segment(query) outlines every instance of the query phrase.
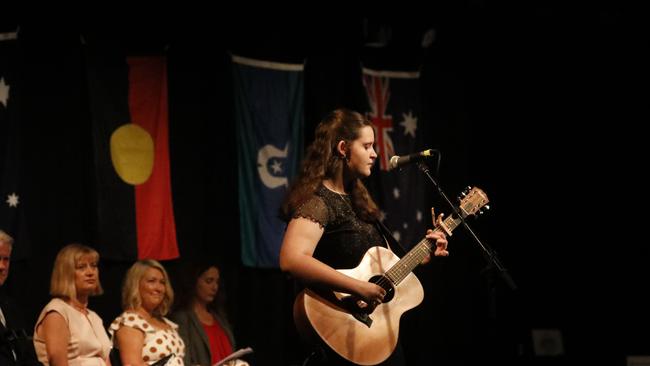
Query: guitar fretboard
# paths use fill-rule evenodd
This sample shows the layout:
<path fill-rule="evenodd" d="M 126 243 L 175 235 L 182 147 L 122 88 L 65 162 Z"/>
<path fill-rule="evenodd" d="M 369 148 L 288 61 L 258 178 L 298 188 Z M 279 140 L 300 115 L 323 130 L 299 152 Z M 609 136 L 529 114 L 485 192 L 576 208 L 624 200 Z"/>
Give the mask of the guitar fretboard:
<path fill-rule="evenodd" d="M 384 274 L 394 285 L 398 285 L 408 274 L 412 272 L 415 267 L 420 264 L 425 257 L 431 253 L 435 244 L 430 239 L 425 238 L 416 245 L 402 258 Z M 449 232 L 453 231 L 461 222 L 461 218 L 456 218 L 452 215 L 445 219 L 442 224 L 447 228 Z M 437 228 L 433 231 L 442 231 L 441 229 Z"/>

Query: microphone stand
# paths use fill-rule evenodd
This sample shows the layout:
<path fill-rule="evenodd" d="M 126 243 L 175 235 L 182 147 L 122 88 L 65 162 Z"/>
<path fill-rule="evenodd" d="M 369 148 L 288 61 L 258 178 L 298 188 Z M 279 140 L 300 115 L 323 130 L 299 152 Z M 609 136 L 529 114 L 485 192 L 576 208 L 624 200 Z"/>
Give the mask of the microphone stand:
<path fill-rule="evenodd" d="M 488 263 L 486 270 L 495 269 L 513 292 L 517 287 L 514 281 L 509 274 L 507 270 L 501 263 L 495 251 L 486 244 L 482 243 L 481 241 L 465 221 L 463 216 L 461 215 L 456 206 L 449 199 L 433 177 L 430 174 L 428 166 L 420 161 L 416 164 L 422 172 L 429 178 L 440 195 L 447 203 L 452 210 L 456 217 L 460 218 L 462 224 L 482 250 L 482 252 Z"/>
<path fill-rule="evenodd" d="M 419 168 L 428 178 L 433 184 L 440 195 L 452 210 L 454 215 L 460 219 L 462 224 L 481 249 L 484 256 L 488 264 L 481 272 L 485 276 L 487 288 L 488 312 L 488 318 L 491 320 L 487 329 L 486 340 L 486 349 L 496 350 L 497 349 L 505 350 L 498 339 L 501 339 L 501 333 L 502 329 L 498 322 L 497 311 L 497 292 L 495 271 L 498 273 L 512 291 L 517 290 L 517 286 L 505 267 L 501 263 L 495 251 L 481 241 L 469 226 L 456 206 L 449 199 L 433 177 L 431 176 L 428 166 L 423 162 L 417 162 Z"/>

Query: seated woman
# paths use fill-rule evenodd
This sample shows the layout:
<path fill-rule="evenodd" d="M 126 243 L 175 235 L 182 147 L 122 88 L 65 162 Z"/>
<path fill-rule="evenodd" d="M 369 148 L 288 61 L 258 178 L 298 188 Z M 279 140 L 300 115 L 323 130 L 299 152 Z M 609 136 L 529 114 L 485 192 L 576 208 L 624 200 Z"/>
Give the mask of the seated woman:
<path fill-rule="evenodd" d="M 221 360 L 232 353 L 235 343 L 232 331 L 226 317 L 224 292 L 220 291 L 221 283 L 220 271 L 217 265 L 209 263 L 193 263 L 183 272 L 188 275 L 183 279 L 182 294 L 179 298 L 177 309 L 170 317 L 179 324 L 179 332 L 186 345 L 185 364 L 190 365 L 210 366 Z M 237 360 L 227 364 L 247 365 L 245 361 Z"/>
<path fill-rule="evenodd" d="M 60 250 L 55 260 L 51 278 L 50 293 L 53 298 L 42 311 L 36 322 L 33 341 L 38 360 L 45 365 L 62 366 L 103 366 L 109 364 L 108 358 L 111 346 L 101 318 L 87 307 L 89 296 L 98 295 L 103 292 L 99 279 L 98 266 L 99 255 L 94 249 L 78 244 L 70 244 Z"/>
<path fill-rule="evenodd" d="M 122 305 L 124 312 L 114 320 L 110 326 L 109 331 L 114 344 L 119 350 L 121 360 L 124 365 L 137 366 L 150 365 L 167 358 L 165 365 L 172 366 L 184 366 L 183 361 L 185 346 L 177 331 L 178 326 L 165 317 L 173 301 L 174 294 L 170 284 L 168 274 L 160 263 L 154 260 L 140 260 L 133 264 L 126 274 L 122 290 Z"/>

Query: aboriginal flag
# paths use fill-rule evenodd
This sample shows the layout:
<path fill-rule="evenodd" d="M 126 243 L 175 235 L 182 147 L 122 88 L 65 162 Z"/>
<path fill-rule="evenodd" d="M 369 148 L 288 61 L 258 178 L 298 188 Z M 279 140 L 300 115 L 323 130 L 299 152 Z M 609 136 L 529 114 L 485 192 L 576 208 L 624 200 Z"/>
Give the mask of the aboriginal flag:
<path fill-rule="evenodd" d="M 87 73 L 90 107 L 92 113 L 96 190 L 97 235 L 95 242 L 103 258 L 118 260 L 132 260 L 146 258 L 162 260 L 177 258 L 179 254 L 172 201 L 169 156 L 167 72 L 166 58 L 162 56 L 128 57 L 118 53 L 108 54 L 87 49 Z"/>

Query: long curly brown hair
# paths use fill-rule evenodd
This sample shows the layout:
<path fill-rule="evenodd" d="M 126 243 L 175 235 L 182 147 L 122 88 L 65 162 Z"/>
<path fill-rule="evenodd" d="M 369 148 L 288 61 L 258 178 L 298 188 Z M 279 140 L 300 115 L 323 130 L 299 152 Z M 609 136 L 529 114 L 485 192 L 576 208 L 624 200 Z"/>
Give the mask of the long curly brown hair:
<path fill-rule="evenodd" d="M 296 209 L 315 193 L 324 179 L 334 179 L 338 171 L 345 167 L 346 157 L 337 153 L 337 144 L 342 140 L 349 144 L 359 137 L 359 130 L 364 127 L 373 125 L 362 114 L 346 109 L 336 109 L 325 116 L 317 126 L 314 141 L 307 149 L 305 157 L 302 162 L 299 174 L 290 187 L 282 207 L 282 214 L 286 221 L 290 220 Z M 362 220 L 371 221 L 378 217 L 379 210 L 376 204 L 359 178 L 355 178 L 350 192 L 354 210 Z"/>

